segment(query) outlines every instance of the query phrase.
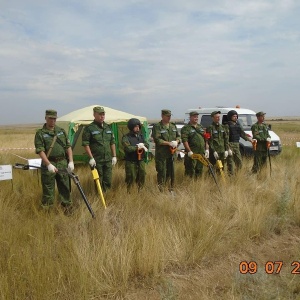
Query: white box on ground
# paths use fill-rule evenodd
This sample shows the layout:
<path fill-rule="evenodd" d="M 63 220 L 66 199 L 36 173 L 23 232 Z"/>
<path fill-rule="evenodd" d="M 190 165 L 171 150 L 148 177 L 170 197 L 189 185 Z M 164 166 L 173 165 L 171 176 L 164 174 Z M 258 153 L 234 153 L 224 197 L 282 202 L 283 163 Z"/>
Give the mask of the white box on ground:
<path fill-rule="evenodd" d="M 0 181 L 3 180 L 12 180 L 12 165 L 0 165 Z"/>
<path fill-rule="evenodd" d="M 41 165 L 42 159 L 40 158 L 38 159 L 28 159 L 28 165 L 30 165 L 29 169 L 36 169 L 41 167 Z M 33 166 L 35 167 L 32 167 Z M 38 168 L 35 168 L 36 167 Z"/>

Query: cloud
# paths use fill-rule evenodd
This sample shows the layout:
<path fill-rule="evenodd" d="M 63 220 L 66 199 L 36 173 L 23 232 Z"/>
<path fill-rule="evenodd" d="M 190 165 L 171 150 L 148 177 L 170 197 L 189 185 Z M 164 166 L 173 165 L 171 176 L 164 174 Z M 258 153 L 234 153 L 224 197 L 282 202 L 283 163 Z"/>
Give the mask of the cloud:
<path fill-rule="evenodd" d="M 266 110 L 273 114 L 296 115 L 298 110 L 293 107 L 280 108 L 282 101 L 290 101 L 297 106 L 299 66 L 299 4 L 295 1 L 185 1 L 121 1 L 51 1 L 46 4 L 33 1 L 9 1 L 1 4 L 0 23 L 0 36 L 2 43 L 0 50 L 0 101 L 6 108 L 0 112 L 0 124 L 12 123 L 8 112 L 13 111 L 16 104 L 23 109 L 31 107 L 36 113 L 30 116 L 19 115 L 20 122 L 39 121 L 46 108 L 53 107 L 65 113 L 95 103 L 153 118 L 159 115 L 161 107 L 170 107 L 176 117 L 181 117 L 186 109 L 201 106 L 228 106 L 238 104 L 254 110 Z"/>

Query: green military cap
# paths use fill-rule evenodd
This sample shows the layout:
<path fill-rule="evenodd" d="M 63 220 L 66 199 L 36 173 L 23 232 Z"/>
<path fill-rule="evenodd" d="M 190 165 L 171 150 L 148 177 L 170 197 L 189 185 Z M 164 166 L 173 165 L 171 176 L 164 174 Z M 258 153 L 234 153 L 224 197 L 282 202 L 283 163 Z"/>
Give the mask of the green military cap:
<path fill-rule="evenodd" d="M 200 114 L 196 111 L 191 111 L 189 114 L 191 116 L 198 115 Z"/>
<path fill-rule="evenodd" d="M 214 111 L 211 113 L 211 117 L 215 116 L 217 114 L 221 114 L 221 111 Z"/>
<path fill-rule="evenodd" d="M 48 117 L 53 118 L 57 118 L 57 111 L 55 110 L 48 109 L 47 111 L 46 109 L 45 116 Z"/>
<path fill-rule="evenodd" d="M 100 106 L 97 106 L 93 108 L 93 111 L 99 113 L 105 113 L 104 107 Z"/>
<path fill-rule="evenodd" d="M 261 111 L 259 112 L 257 112 L 256 115 L 258 118 L 259 116 L 263 116 L 267 113 L 265 113 Z"/>
<path fill-rule="evenodd" d="M 171 116 L 171 111 L 167 109 L 162 109 L 161 113 L 162 115 Z"/>

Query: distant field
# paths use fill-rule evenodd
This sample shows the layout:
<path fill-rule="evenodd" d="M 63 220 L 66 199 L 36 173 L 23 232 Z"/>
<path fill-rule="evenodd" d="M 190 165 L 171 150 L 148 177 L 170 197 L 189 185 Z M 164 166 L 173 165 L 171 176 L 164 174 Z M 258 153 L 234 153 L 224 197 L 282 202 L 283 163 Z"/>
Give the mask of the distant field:
<path fill-rule="evenodd" d="M 273 120 L 267 120 L 267 123 L 271 125 L 273 130 L 278 134 L 281 139 L 283 146 L 292 146 L 296 147 L 296 142 L 300 142 L 300 118 L 299 120 L 295 119 L 283 120 L 275 120 L 271 119 Z"/>
<path fill-rule="evenodd" d="M 75 172 L 79 177 L 83 189 L 97 217 L 92 219 L 76 186 L 72 183 L 73 215 L 65 216 L 58 203 L 50 213 L 40 210 L 41 188 L 39 172 L 13 169 L 13 181 L 0 181 L 0 218 L 2 222 L 0 229 L 0 266 L 1 270 L 0 291 L 1 299 L 56 299 L 60 300 L 87 299 L 173 300 L 202 299 L 300 299 L 300 259 L 299 241 L 300 231 L 299 152 L 294 143 L 300 139 L 299 120 L 270 120 L 272 127 L 282 140 L 284 149 L 280 155 L 271 159 L 271 177 L 269 163 L 260 175 L 251 175 L 252 158 L 245 159 L 242 171 L 235 177 L 217 178 L 221 194 L 206 169 L 201 180 L 192 180 L 184 175 L 184 165 L 182 161 L 175 161 L 175 198 L 167 191 L 159 193 L 156 184 L 155 162 L 151 161 L 147 166 L 147 177 L 145 189 L 139 194 L 135 189 L 131 194 L 127 194 L 124 179 L 124 166 L 120 161 L 113 170 L 113 189 L 105 195 L 107 207 L 105 211 L 95 188 L 90 169 L 87 165 L 75 165 Z M 32 148 L 35 130 L 39 125 L 0 126 L 0 146 L 7 149 L 26 147 Z M 0 151 L 0 164 L 24 163 L 24 158 L 36 156 L 33 149 Z"/>
<path fill-rule="evenodd" d="M 6 125 L 0 125 L 0 128 L 3 129 L 28 128 L 40 128 L 43 124 L 43 122 L 39 123 L 20 124 Z M 296 121 L 294 122 L 300 121 L 300 117 L 290 117 L 286 116 L 274 117 L 267 117 L 266 115 L 266 122 L 285 122 Z M 180 123 L 184 122 L 184 119 L 182 118 L 172 118 L 171 121 L 176 123 Z M 156 119 L 149 119 L 147 120 L 149 124 L 158 122 L 162 119 L 158 118 L 154 118 Z"/>
<path fill-rule="evenodd" d="M 21 129 L 26 128 L 24 129 L 29 128 L 39 128 L 44 124 L 42 123 L 30 123 L 28 124 L 21 124 L 5 125 L 0 125 L 0 128 L 3 129 L 13 130 L 19 128 Z"/>
<path fill-rule="evenodd" d="M 296 116 L 292 117 L 285 116 L 273 117 L 267 117 L 266 115 L 266 121 L 300 121 L 300 117 Z"/>
<path fill-rule="evenodd" d="M 266 123 L 271 124 L 273 130 L 279 135 L 284 145 L 295 145 L 296 141 L 300 141 L 300 117 L 271 117 L 266 119 Z M 21 125 L 10 125 L 0 126 L 1 134 L 8 134 L 12 132 L 16 134 L 31 134 L 33 143 L 33 136 L 35 132 L 35 129 L 41 128 L 43 124 L 23 124 Z M 28 146 L 28 141 L 18 138 L 16 142 L 20 144 L 20 147 L 23 147 L 24 143 Z M 159 122 L 159 119 L 148 120 L 148 124 Z M 179 123 L 183 122 L 183 119 L 175 119 L 171 121 Z M 19 133 L 17 132 L 19 128 Z"/>

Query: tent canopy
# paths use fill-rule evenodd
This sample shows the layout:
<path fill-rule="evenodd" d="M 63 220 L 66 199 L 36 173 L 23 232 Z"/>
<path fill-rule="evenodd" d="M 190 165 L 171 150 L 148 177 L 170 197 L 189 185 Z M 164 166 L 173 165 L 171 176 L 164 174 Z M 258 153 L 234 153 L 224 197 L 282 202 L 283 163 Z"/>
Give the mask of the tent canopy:
<path fill-rule="evenodd" d="M 81 145 L 82 141 L 82 136 L 83 128 L 94 120 L 93 113 L 93 108 L 96 106 L 103 106 L 101 105 L 90 105 L 92 106 L 85 107 L 81 109 L 76 110 L 58 118 L 56 124 L 64 129 L 67 133 L 72 146 L 73 152 L 74 162 L 85 162 L 89 160 L 88 156 L 85 152 L 84 147 Z M 140 120 L 142 124 L 142 132 L 145 138 L 148 140 L 148 126 L 147 119 L 144 117 L 131 114 L 104 106 L 105 112 L 105 122 L 111 125 L 113 131 L 115 136 L 116 144 L 116 149 L 118 158 L 121 159 L 124 157 L 124 151 L 121 142 L 122 136 L 128 132 L 127 124 L 128 120 L 132 118 L 136 118 Z"/>
<path fill-rule="evenodd" d="M 144 117 L 138 116 L 114 109 L 100 105 L 93 105 L 91 106 L 85 107 L 81 109 L 76 110 L 65 115 L 57 119 L 57 122 L 75 122 L 79 124 L 85 124 L 85 125 L 90 123 L 94 120 L 93 113 L 93 108 L 96 106 L 100 106 L 104 107 L 105 111 L 105 122 L 109 124 L 114 123 L 122 122 L 126 122 L 130 119 L 132 118 L 136 118 L 143 122 L 148 120 Z"/>

